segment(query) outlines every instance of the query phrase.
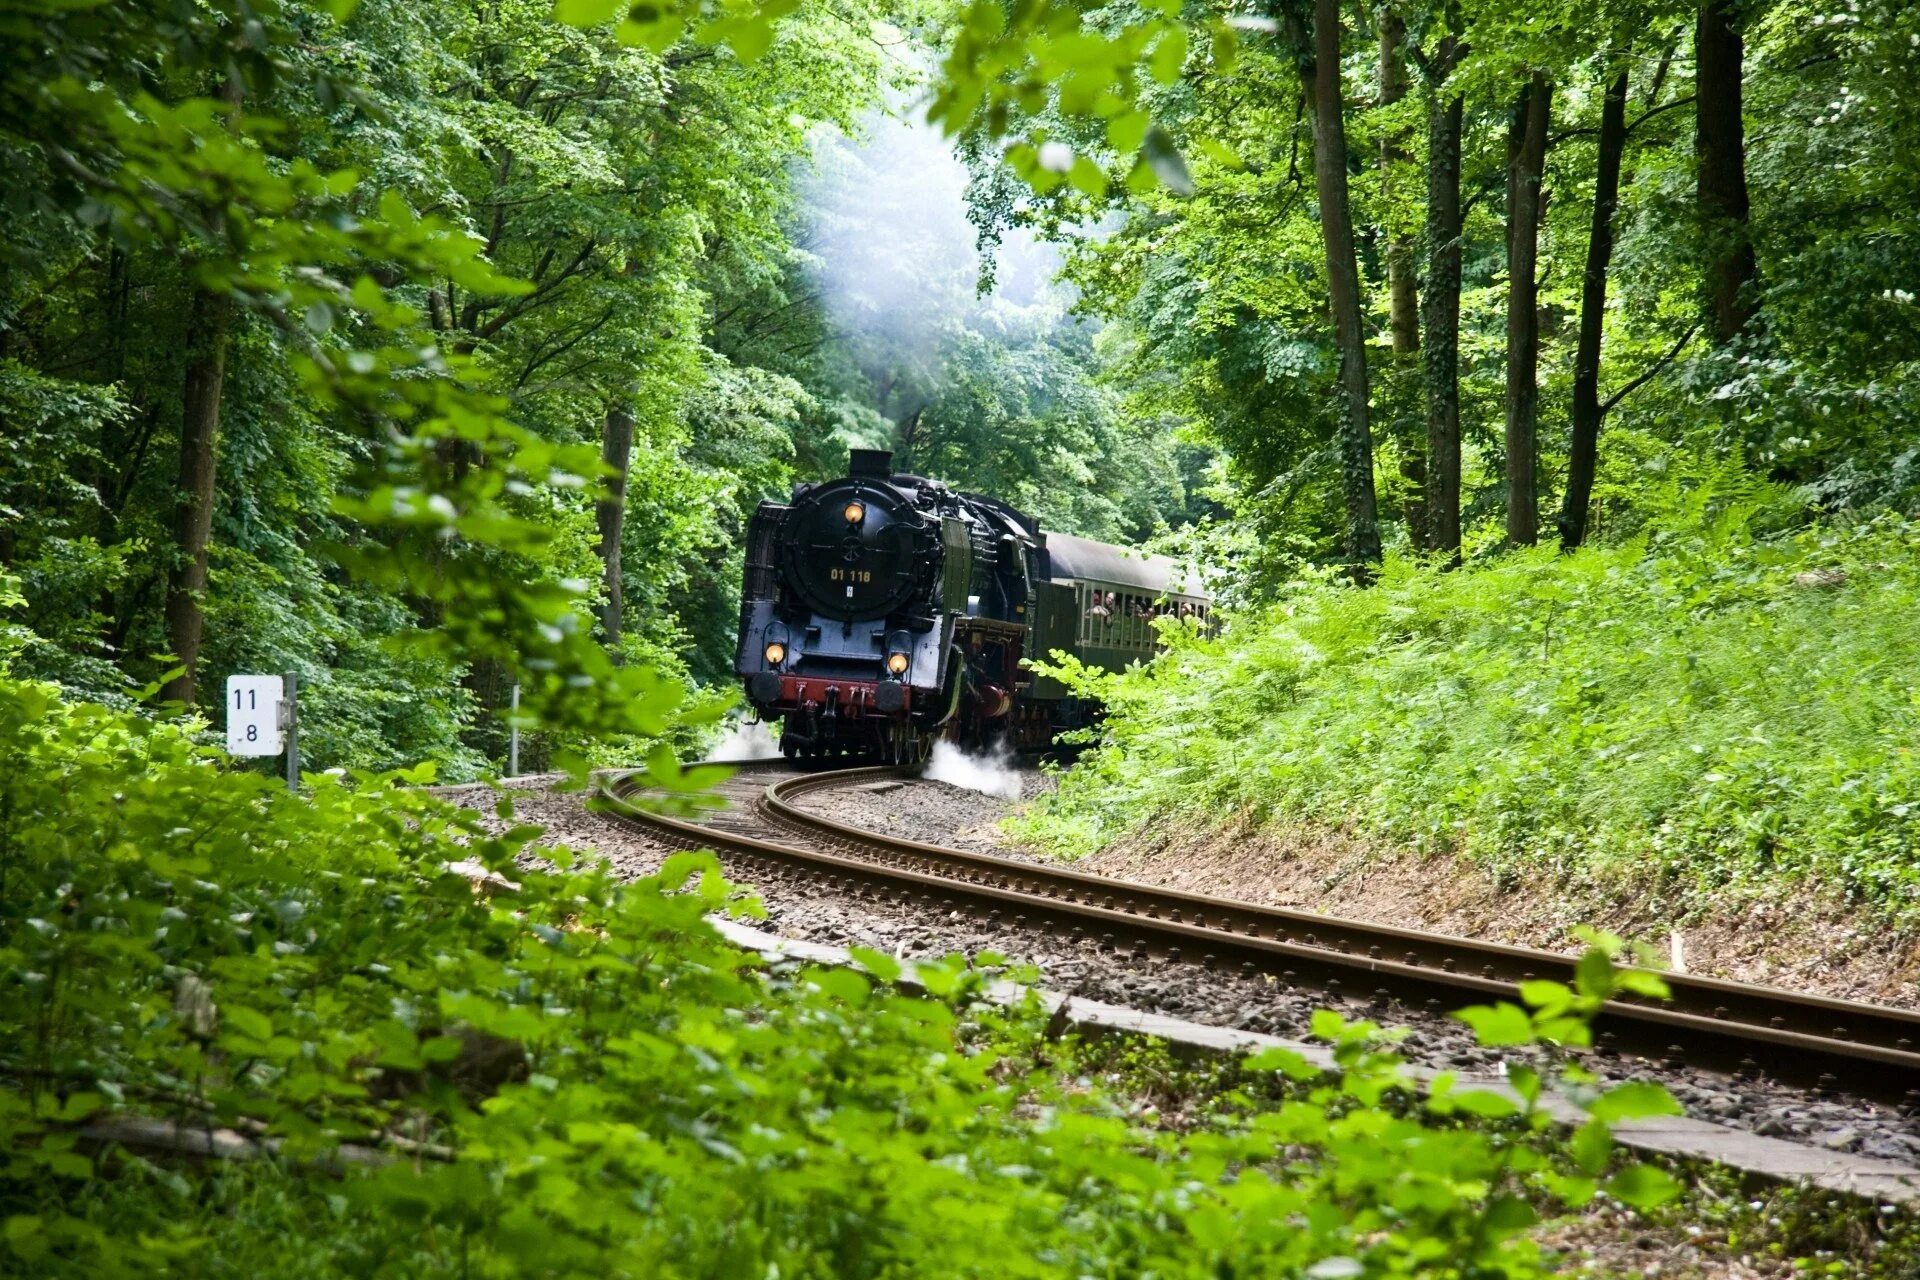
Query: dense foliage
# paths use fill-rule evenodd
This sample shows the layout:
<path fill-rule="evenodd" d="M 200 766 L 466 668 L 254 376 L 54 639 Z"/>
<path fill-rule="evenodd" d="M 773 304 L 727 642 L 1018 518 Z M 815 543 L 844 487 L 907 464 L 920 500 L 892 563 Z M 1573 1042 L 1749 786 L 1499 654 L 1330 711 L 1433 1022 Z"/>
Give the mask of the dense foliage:
<path fill-rule="evenodd" d="M 989 176 L 976 191 L 976 215 L 989 227 L 1035 225 L 1060 237 L 1083 311 L 1106 321 L 1111 381 L 1135 415 L 1157 416 L 1222 450 L 1232 478 L 1239 566 L 1259 594 L 1275 593 L 1300 565 L 1354 561 L 1353 520 L 1369 521 L 1373 544 L 1483 554 L 1554 532 L 1566 543 L 1631 536 L 1668 470 L 1734 455 L 1823 511 L 1910 507 L 1915 498 L 1916 237 L 1913 85 L 1920 83 L 1920 33 L 1910 5 L 1708 1 L 1700 4 L 1384 4 L 1190 5 L 1170 75 L 1138 85 L 1136 99 L 1187 153 L 1188 191 L 1131 188 L 1125 114 L 1089 123 L 1071 90 L 1024 99 L 1024 127 L 1052 139 L 1054 172 L 1029 173 L 1046 195 Z M 1342 331 L 1341 266 L 1356 269 L 1353 332 Z M 1241 32 L 1230 59 L 1210 36 L 1222 17 Z M 1109 33 L 1128 6 L 1108 6 L 1096 21 Z M 1338 52 L 1337 74 L 1316 82 L 1327 48 Z M 1545 135 L 1528 143 L 1534 98 Z"/>
<path fill-rule="evenodd" d="M 1023 824 L 1028 835 L 1071 851 L 1097 847 L 1157 813 L 1257 814 L 1348 827 L 1389 846 L 1467 853 L 1499 867 L 1669 883 L 1692 902 L 1809 884 L 1908 915 L 1920 910 L 1920 874 L 1910 853 L 1920 839 L 1920 708 L 1913 677 L 1920 664 L 1920 525 L 1889 518 L 1842 531 L 1815 526 L 1794 535 L 1754 538 L 1768 501 L 1749 494 L 1703 527 L 1695 510 L 1622 545 L 1563 554 L 1542 550 L 1451 573 L 1392 557 L 1374 589 L 1302 584 L 1273 606 L 1242 617 L 1230 639 L 1183 638 L 1151 669 L 1074 677 L 1109 700 L 1104 741 Z"/>
<path fill-rule="evenodd" d="M 1514 1067 L 1515 1098 L 1435 1084 L 1420 1107 L 1392 1101 L 1399 1063 L 1369 1025 L 1318 1018 L 1343 1068 L 1333 1080 L 1288 1051 L 1249 1061 L 1247 1089 L 1197 1128 L 1163 1127 L 1124 1094 L 1079 1077 L 1036 1006 L 981 1003 L 985 973 L 960 959 L 921 971 L 930 999 L 894 990 L 897 961 L 860 952 L 869 973 L 764 963 L 722 941 L 702 913 L 752 907 L 704 855 L 678 855 L 658 875 L 622 885 L 601 868 L 516 864 L 534 828 L 488 836 L 480 819 L 389 775 L 320 780 L 310 799 L 226 768 L 178 728 L 58 698 L 50 686 L 0 680 L 0 1268 L 45 1276 L 194 1275 L 1056 1276 L 1383 1275 L 1542 1276 L 1533 1203 L 1589 1201 L 1609 1169 L 1608 1121 L 1672 1109 L 1661 1092 L 1632 1084 L 1592 1097 L 1593 1119 L 1563 1155 L 1542 1151 L 1533 1069 Z M 1617 982 L 1657 990 L 1651 974 L 1615 971 L 1596 950 L 1576 991 L 1532 983 L 1530 1013 L 1508 1003 L 1466 1012 L 1488 1044 L 1585 1043 L 1584 1019 Z M 1636 1165 L 1603 1179 L 1615 1199 L 1646 1206 L 1672 1193 L 1667 1175 Z M 194 1139 L 213 1130 L 256 1146 L 252 1161 L 190 1161 Z M 1510 1123 L 1492 1132 L 1457 1125 L 1464 1116 Z M 475 886 L 482 868 L 516 885 Z M 1274 1074 L 1300 1082 L 1277 1101 Z"/>
<path fill-rule="evenodd" d="M 916 290 L 931 345 L 891 332 L 879 352 L 824 279 L 814 247 L 833 230 L 807 174 L 815 156 L 871 165 L 842 205 L 900 178 L 853 144 L 920 75 L 898 22 L 921 24 L 919 9 L 870 4 L 747 15 L 684 33 L 670 12 L 650 31 L 586 5 L 233 3 L 178 16 L 168 4 L 138 5 L 109 22 L 99 7 L 27 3 L 0 33 L 6 65 L 0 147 L 10 173 L 0 265 L 0 567 L 22 581 L 32 641 L 16 666 L 110 705 L 128 705 L 149 682 L 193 709 L 232 671 L 297 671 L 309 765 L 382 767 L 432 758 L 453 777 L 501 764 L 510 685 L 545 681 L 554 627 L 689 688 L 728 683 L 741 531 L 755 503 L 843 464 L 847 445 L 895 442 L 961 482 L 1010 489 L 1060 524 L 1107 536 L 1140 536 L 1180 514 L 1184 483 L 1169 446 L 1130 426 L 1091 378 L 1088 339 L 1050 303 L 1012 318 L 952 314 L 971 299 L 975 264 L 864 258 L 886 211 L 860 215 L 830 267 Z M 562 749 L 618 756 L 638 727 L 576 714 L 528 743 L 529 765 Z M 1156 468 L 1120 464 L 1145 449 L 1161 455 Z"/>
<path fill-rule="evenodd" d="M 436 759 L 457 773 L 496 752 L 507 688 L 586 664 L 592 584 L 620 585 L 616 556 L 595 557 L 597 456 L 607 415 L 625 415 L 635 439 L 618 463 L 642 513 L 623 533 L 641 547 L 625 627 L 605 628 L 610 647 L 672 677 L 682 668 L 676 611 L 729 538 L 724 513 L 781 482 L 785 442 L 758 441 L 762 472 L 726 467 L 719 436 L 694 449 L 690 429 L 741 378 L 703 344 L 710 279 L 778 270 L 791 204 L 786 175 L 818 122 L 851 125 L 886 77 L 880 54 L 862 40 L 824 39 L 809 18 L 752 65 L 719 48 L 653 53 L 554 21 L 546 4 L 212 8 L 181 25 L 167 5 L 129 11 L 102 27 L 98 11 L 51 5 L 7 27 L 9 200 L 0 353 L 9 450 L 1 560 L 23 580 L 34 643 L 19 662 L 92 697 L 123 701 L 151 678 L 191 705 L 231 669 L 300 672 L 309 761 L 320 766 Z M 620 732 L 619 716 L 575 716 L 556 741 Z M 751 434 L 753 423 L 726 411 L 728 434 Z"/>

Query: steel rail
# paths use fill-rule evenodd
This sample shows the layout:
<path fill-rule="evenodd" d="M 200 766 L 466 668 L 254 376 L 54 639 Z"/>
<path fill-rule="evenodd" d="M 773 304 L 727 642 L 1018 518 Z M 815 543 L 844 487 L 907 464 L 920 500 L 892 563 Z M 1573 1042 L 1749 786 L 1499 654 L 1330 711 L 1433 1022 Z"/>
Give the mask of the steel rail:
<path fill-rule="evenodd" d="M 1434 1013 L 1468 1001 L 1514 997 L 1514 984 L 1535 978 L 1572 983 L 1577 957 L 1191 893 L 873 833 L 798 807 L 793 801 L 812 792 L 911 775 L 886 766 L 797 775 L 772 782 L 754 802 L 760 824 L 805 844 L 774 840 L 736 826 L 740 815 L 724 815 L 726 826 L 650 813 L 630 803 L 640 775 L 615 775 L 601 788 L 616 815 L 682 847 L 711 847 L 778 864 L 809 866 L 863 896 L 875 892 L 937 902 L 949 912 L 962 902 L 994 923 L 1061 928 L 1067 941 L 1216 966 L 1226 961 L 1331 993 L 1422 1001 Z M 1636 998 L 1609 1001 L 1595 1027 L 1600 1046 L 1910 1106 L 1920 1102 L 1920 1013 L 1696 975 L 1662 974 L 1673 994 L 1665 1004 Z"/>

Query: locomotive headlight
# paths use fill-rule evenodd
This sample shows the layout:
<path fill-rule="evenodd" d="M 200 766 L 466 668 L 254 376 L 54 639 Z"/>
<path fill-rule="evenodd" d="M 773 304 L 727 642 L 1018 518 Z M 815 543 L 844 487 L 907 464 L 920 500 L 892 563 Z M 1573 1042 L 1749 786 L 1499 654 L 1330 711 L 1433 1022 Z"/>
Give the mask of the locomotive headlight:
<path fill-rule="evenodd" d="M 848 502 L 843 511 L 844 518 L 849 525 L 858 525 L 863 522 L 866 511 L 864 504 L 856 500 Z"/>
<path fill-rule="evenodd" d="M 909 654 L 902 652 L 895 652 L 888 657 L 887 664 L 887 669 L 893 676 L 899 676 L 905 673 L 909 664 Z"/>
<path fill-rule="evenodd" d="M 786 655 L 785 645 L 775 642 L 767 645 L 764 652 L 766 662 L 771 666 L 778 666 L 784 659 Z"/>

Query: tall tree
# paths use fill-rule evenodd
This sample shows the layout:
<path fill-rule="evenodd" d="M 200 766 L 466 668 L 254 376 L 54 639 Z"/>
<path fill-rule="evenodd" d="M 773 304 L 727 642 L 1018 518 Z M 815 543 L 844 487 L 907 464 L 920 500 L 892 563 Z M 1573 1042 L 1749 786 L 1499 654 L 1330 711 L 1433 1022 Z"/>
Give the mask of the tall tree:
<path fill-rule="evenodd" d="M 1597 146 L 1596 182 L 1582 289 L 1578 343 L 1575 357 L 1568 470 L 1559 527 L 1563 547 L 1571 551 L 1585 539 L 1603 411 L 1598 392 L 1609 268 L 1614 245 L 1613 218 L 1618 199 L 1621 165 L 1627 135 L 1626 110 L 1629 80 L 1626 58 L 1618 58 L 1618 71 L 1608 85 L 1603 103 Z"/>
<path fill-rule="evenodd" d="M 1428 171 L 1426 232 L 1427 276 L 1422 308 L 1425 331 L 1424 366 L 1427 412 L 1427 479 L 1425 501 L 1429 530 L 1426 547 L 1458 557 L 1461 543 L 1460 518 L 1461 465 L 1458 359 L 1462 258 L 1460 181 L 1463 98 L 1446 83 L 1461 53 L 1454 35 L 1443 36 L 1432 59 L 1427 61 Z"/>
<path fill-rule="evenodd" d="M 1357 261 L 1347 178 L 1347 150 L 1340 75 L 1342 24 L 1339 0 L 1314 0 L 1311 54 L 1302 72 L 1314 117 L 1314 167 L 1331 307 L 1340 362 L 1341 405 L 1338 443 L 1346 512 L 1346 551 L 1356 574 L 1362 576 L 1381 559 L 1374 480 L 1369 401 L 1370 394 Z"/>
<path fill-rule="evenodd" d="M 182 392 L 177 491 L 173 522 L 175 566 L 169 577 L 165 614 L 169 647 L 182 670 L 163 689 L 163 696 L 191 705 L 196 698 L 196 680 L 204 626 L 203 598 L 208 584 L 209 548 L 216 481 L 217 442 L 232 311 L 230 294 L 193 284 L 186 339 L 187 353 Z"/>
<path fill-rule="evenodd" d="M 233 297 L 222 285 L 209 286 L 190 265 L 187 274 L 191 295 L 185 339 L 186 360 L 182 385 L 177 486 L 173 516 L 174 556 L 164 608 L 168 645 L 181 671 L 165 685 L 162 696 L 191 706 L 195 700 L 204 626 L 204 601 L 209 579 L 209 552 L 216 485 L 217 446 L 233 309 Z M 237 70 L 230 70 L 221 87 L 230 126 L 239 120 L 243 97 L 243 82 Z M 224 209 L 211 210 L 207 224 L 211 236 L 218 239 L 227 233 Z"/>
<path fill-rule="evenodd" d="M 1388 278 L 1391 348 L 1396 378 L 1417 361 L 1419 345 L 1419 313 L 1415 238 L 1408 218 L 1397 217 L 1396 176 L 1411 160 L 1406 128 L 1394 126 L 1381 133 L 1380 156 L 1383 203 L 1388 212 L 1385 255 Z M 1414 549 L 1426 549 L 1428 532 L 1425 499 L 1427 465 L 1425 441 L 1419 437 L 1414 419 L 1397 417 L 1395 426 L 1401 474 L 1409 493 L 1405 506 L 1405 521 Z M 1409 86 L 1404 48 L 1406 24 L 1396 12 L 1384 7 L 1377 18 L 1378 44 L 1377 102 L 1382 108 L 1390 108 L 1405 98 Z"/>
<path fill-rule="evenodd" d="M 1743 333 L 1752 317 L 1751 286 L 1758 272 L 1749 223 L 1749 197 L 1746 177 L 1743 102 L 1744 45 L 1733 0 L 1701 0 L 1696 23 L 1696 129 L 1697 197 L 1706 243 L 1705 284 L 1715 340 L 1724 343 Z"/>
<path fill-rule="evenodd" d="M 617 646 L 622 634 L 623 597 L 622 539 L 628 474 L 635 430 L 635 420 L 630 407 L 620 401 L 609 406 L 603 418 L 602 441 L 602 460 L 612 473 L 603 479 L 604 491 L 596 504 L 596 520 L 603 571 L 605 596 L 601 606 L 601 626 L 604 638 L 609 647 Z"/>
<path fill-rule="evenodd" d="M 1547 141 L 1550 90 L 1543 73 L 1535 72 L 1516 100 L 1509 132 L 1507 180 L 1507 258 L 1509 281 L 1506 333 L 1505 447 L 1506 463 L 1507 537 L 1511 545 L 1531 545 L 1537 541 L 1537 373 L 1539 338 L 1537 290 L 1538 233 L 1542 209 L 1542 179 Z"/>

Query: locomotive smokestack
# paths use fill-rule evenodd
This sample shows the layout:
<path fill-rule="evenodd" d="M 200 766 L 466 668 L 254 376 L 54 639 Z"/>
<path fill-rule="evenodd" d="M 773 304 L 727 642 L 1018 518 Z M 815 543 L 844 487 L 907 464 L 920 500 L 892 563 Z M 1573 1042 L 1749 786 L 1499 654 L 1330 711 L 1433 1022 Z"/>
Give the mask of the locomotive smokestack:
<path fill-rule="evenodd" d="M 890 450 L 854 448 L 850 450 L 849 474 L 855 476 L 869 476 L 885 478 L 892 474 L 892 454 Z"/>

